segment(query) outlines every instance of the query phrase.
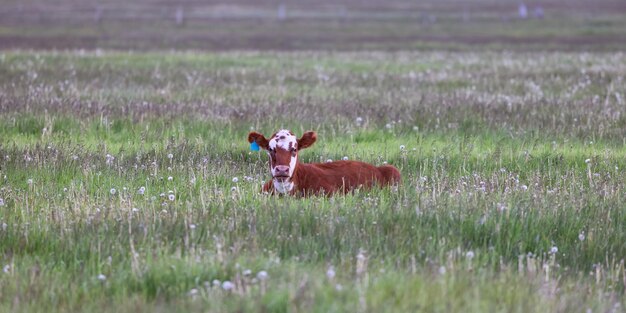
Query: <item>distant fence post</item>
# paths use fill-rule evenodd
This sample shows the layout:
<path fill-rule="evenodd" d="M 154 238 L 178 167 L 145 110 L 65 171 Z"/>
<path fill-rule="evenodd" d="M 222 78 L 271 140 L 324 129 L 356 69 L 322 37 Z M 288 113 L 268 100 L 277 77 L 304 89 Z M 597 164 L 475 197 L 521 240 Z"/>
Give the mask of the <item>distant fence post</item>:
<path fill-rule="evenodd" d="M 176 11 L 175 15 L 176 25 L 180 27 L 184 26 L 185 22 L 184 14 L 184 10 L 183 8 L 179 6 Z"/>
<path fill-rule="evenodd" d="M 525 3 L 523 2 L 521 2 L 518 8 L 518 12 L 519 18 L 524 19 L 528 18 L 528 9 Z"/>
<path fill-rule="evenodd" d="M 286 5 L 283 3 L 282 3 L 278 6 L 277 15 L 278 20 L 285 20 L 287 16 Z"/>
<path fill-rule="evenodd" d="M 103 12 L 102 8 L 99 6 L 97 6 L 94 15 L 94 23 L 99 24 L 102 22 L 102 18 Z"/>

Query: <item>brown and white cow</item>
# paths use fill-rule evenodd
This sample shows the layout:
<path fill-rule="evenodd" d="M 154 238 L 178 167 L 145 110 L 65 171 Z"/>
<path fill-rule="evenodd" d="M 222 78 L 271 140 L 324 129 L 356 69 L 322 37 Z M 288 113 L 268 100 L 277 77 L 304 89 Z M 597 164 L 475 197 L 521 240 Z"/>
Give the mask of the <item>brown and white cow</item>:
<path fill-rule="evenodd" d="M 314 194 L 321 194 L 328 195 L 339 192 L 345 193 L 361 187 L 368 188 L 376 185 L 383 186 L 399 184 L 401 179 L 400 172 L 395 167 L 388 165 L 378 167 L 364 162 L 356 161 L 339 161 L 324 163 L 300 163 L 298 159 L 298 152 L 313 145 L 316 140 L 316 133 L 311 131 L 305 132 L 299 140 L 290 130 L 280 130 L 267 139 L 264 135 L 254 132 L 249 133 L 248 138 L 249 143 L 256 142 L 260 148 L 267 150 L 270 160 L 270 167 L 272 179 L 262 187 L 263 192 L 304 196 Z"/>

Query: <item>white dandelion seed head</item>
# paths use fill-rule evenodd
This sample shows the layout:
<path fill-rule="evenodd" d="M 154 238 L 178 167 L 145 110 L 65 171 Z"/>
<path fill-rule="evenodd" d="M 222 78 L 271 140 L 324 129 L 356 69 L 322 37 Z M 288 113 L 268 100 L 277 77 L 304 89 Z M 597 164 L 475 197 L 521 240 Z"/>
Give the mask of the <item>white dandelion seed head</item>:
<path fill-rule="evenodd" d="M 466 253 L 466 258 L 470 259 L 470 260 L 474 258 L 475 255 L 473 251 L 472 252 L 471 250 Z"/>
<path fill-rule="evenodd" d="M 438 270 L 439 274 L 441 275 L 445 275 L 446 273 L 446 267 L 444 266 L 440 266 Z"/>
<path fill-rule="evenodd" d="M 110 191 L 110 193 L 111 195 L 115 195 L 117 191 L 116 190 L 115 188 L 111 188 Z"/>
<path fill-rule="evenodd" d="M 327 278 L 332 279 L 336 276 L 336 273 L 333 267 L 332 266 L 327 269 L 326 274 Z"/>
<path fill-rule="evenodd" d="M 169 176 L 168 179 L 168 181 L 173 181 L 173 177 L 171 176 Z"/>
<path fill-rule="evenodd" d="M 583 230 L 580 234 L 579 232 L 578 238 L 580 241 L 584 241 L 586 237 L 585 234 L 585 233 Z"/>
<path fill-rule="evenodd" d="M 405 145 L 400 145 L 400 147 L 399 147 L 401 151 L 404 151 L 406 149 Z"/>
<path fill-rule="evenodd" d="M 170 153 L 167 155 L 168 159 L 173 159 L 173 155 L 174 154 Z"/>
<path fill-rule="evenodd" d="M 143 195 L 145 192 L 145 187 L 143 186 L 138 189 L 138 194 Z"/>
<path fill-rule="evenodd" d="M 326 163 L 330 163 L 334 161 L 332 159 L 328 159 L 327 158 Z"/>
<path fill-rule="evenodd" d="M 239 181 L 238 177 L 233 177 L 232 180 L 233 183 L 237 183 Z"/>
<path fill-rule="evenodd" d="M 220 280 L 215 279 L 212 281 L 212 285 L 215 287 L 221 286 L 221 284 Z"/>
<path fill-rule="evenodd" d="M 269 278 L 269 276 L 267 272 L 265 271 L 261 271 L 257 273 L 256 277 L 261 281 L 263 281 Z"/>
<path fill-rule="evenodd" d="M 222 284 L 222 289 L 227 290 L 225 291 L 229 291 L 233 289 L 234 289 L 235 286 L 234 283 L 233 283 L 229 281 L 224 281 Z"/>
<path fill-rule="evenodd" d="M 237 191 L 237 187 L 236 186 L 232 186 L 234 187 L 231 187 L 231 192 L 236 192 Z"/>
<path fill-rule="evenodd" d="M 252 274 L 252 270 L 248 269 L 245 270 L 241 273 L 245 276 L 250 276 Z"/>
<path fill-rule="evenodd" d="M 190 296 L 194 296 L 198 294 L 199 293 L 198 289 L 194 288 L 190 290 L 189 293 Z"/>
<path fill-rule="evenodd" d="M 132 208 L 132 212 L 137 213 L 135 212 L 139 212 L 139 209 L 137 208 Z"/>
<path fill-rule="evenodd" d="M 3 268 L 3 272 L 5 273 L 9 273 L 11 268 L 10 265 L 5 265 Z"/>
<path fill-rule="evenodd" d="M 524 191 L 526 191 L 528 188 L 528 186 L 526 185 L 522 185 L 520 188 Z"/>
<path fill-rule="evenodd" d="M 173 194 L 169 194 L 168 197 L 169 201 L 174 201 L 175 199 L 175 195 Z"/>
<path fill-rule="evenodd" d="M 104 281 L 108 278 L 103 274 L 99 274 L 97 277 L 97 279 L 101 281 Z"/>
<path fill-rule="evenodd" d="M 4 204 L 4 199 L 2 198 L 0 198 L 0 206 L 4 206 L 5 202 Z"/>
<path fill-rule="evenodd" d="M 587 159 L 584 161 L 586 164 L 590 164 L 591 163 L 591 159 Z"/>
<path fill-rule="evenodd" d="M 350 159 L 346 156 L 345 156 L 341 159 L 345 161 L 349 160 Z"/>
<path fill-rule="evenodd" d="M 361 123 L 363 122 L 363 118 L 361 117 L 357 117 L 356 119 L 356 123 L 360 124 Z"/>
<path fill-rule="evenodd" d="M 189 228 L 192 230 L 195 230 L 196 229 L 196 225 L 194 224 L 189 224 Z"/>
<path fill-rule="evenodd" d="M 33 184 L 33 179 L 28 179 L 27 182 L 30 186 L 31 185 Z"/>
<path fill-rule="evenodd" d="M 550 254 L 556 254 L 558 251 L 558 247 L 556 246 L 552 246 L 550 250 Z"/>

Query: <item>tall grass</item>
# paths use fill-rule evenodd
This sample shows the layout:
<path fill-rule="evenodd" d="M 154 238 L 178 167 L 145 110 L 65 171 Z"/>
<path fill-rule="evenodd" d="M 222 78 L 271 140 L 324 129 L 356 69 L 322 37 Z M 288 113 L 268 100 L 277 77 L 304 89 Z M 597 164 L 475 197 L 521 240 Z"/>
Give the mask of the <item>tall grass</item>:
<path fill-rule="evenodd" d="M 21 52 L 0 55 L 0 158 L 0 266 L 0 308 L 4 311 L 372 311 L 513 311 L 623 311 L 625 290 L 626 218 L 622 113 L 626 60 L 619 54 L 549 54 L 541 59 L 532 54 L 411 53 L 303 54 L 146 54 L 105 53 L 98 55 L 65 52 L 40 54 Z M 252 128 L 268 133 L 285 126 L 298 133 L 310 128 L 319 132 L 317 145 L 300 153 L 304 163 L 344 158 L 397 165 L 404 178 L 401 187 L 360 191 L 353 194 L 302 199 L 272 197 L 259 193 L 262 181 L 269 179 L 265 154 L 249 151 L 245 135 Z"/>

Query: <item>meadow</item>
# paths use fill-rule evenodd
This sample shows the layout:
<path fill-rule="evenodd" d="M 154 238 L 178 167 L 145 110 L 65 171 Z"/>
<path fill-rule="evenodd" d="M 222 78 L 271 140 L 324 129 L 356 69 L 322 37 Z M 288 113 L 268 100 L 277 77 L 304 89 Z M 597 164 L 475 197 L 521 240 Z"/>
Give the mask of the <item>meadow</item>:
<path fill-rule="evenodd" d="M 56 52 L 0 51 L 0 292 L 0 311 L 43 312 L 134 312 L 139 311 L 280 312 L 623 312 L 626 307 L 626 147 L 626 81 L 626 55 L 620 52 L 231 52 L 227 53 L 157 52 L 138 53 L 99 51 Z M 280 128 L 318 131 L 318 143 L 299 154 L 304 163 L 345 158 L 398 166 L 404 181 L 398 188 L 361 190 L 353 194 L 310 198 L 271 197 L 260 193 L 260 185 L 270 177 L 265 152 L 250 151 L 246 138 L 250 129 L 270 134 Z"/>

